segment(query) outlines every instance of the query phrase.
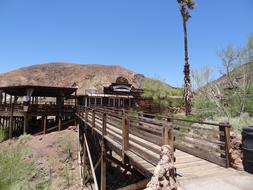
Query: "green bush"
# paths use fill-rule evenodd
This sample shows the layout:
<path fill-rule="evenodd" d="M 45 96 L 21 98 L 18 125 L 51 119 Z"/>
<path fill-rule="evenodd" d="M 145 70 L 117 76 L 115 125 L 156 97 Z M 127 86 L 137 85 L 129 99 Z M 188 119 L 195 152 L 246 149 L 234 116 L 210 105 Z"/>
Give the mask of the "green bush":
<path fill-rule="evenodd" d="M 23 189 L 28 185 L 28 181 L 32 178 L 32 174 L 35 169 L 34 164 L 31 162 L 25 159 L 27 154 L 27 149 L 26 151 L 24 147 L 22 142 L 21 144 L 15 147 L 14 146 L 10 146 L 3 148 L 1 148 L 0 153 L 0 189 L 6 190 Z"/>
<path fill-rule="evenodd" d="M 27 147 L 27 143 L 31 137 L 28 135 L 23 135 L 17 140 L 11 140 L 0 144 L 0 190 L 48 190 L 50 185 L 47 181 L 43 181 L 39 178 L 40 183 L 36 184 L 33 183 L 34 177 L 38 175 L 40 171 L 36 168 L 35 161 L 31 157 L 30 151 Z"/>
<path fill-rule="evenodd" d="M 8 131 L 6 129 L 0 128 L 0 142 L 1 142 L 7 139 L 8 137 Z"/>
<path fill-rule="evenodd" d="M 216 110 L 216 106 L 207 96 L 203 95 L 195 95 L 193 99 L 193 114 L 195 118 L 193 119 L 201 120 L 209 117 L 213 117 L 217 111 Z"/>
<path fill-rule="evenodd" d="M 249 89 L 247 99 L 246 98 L 245 110 L 248 114 L 249 113 L 250 116 L 253 116 L 253 84 Z"/>

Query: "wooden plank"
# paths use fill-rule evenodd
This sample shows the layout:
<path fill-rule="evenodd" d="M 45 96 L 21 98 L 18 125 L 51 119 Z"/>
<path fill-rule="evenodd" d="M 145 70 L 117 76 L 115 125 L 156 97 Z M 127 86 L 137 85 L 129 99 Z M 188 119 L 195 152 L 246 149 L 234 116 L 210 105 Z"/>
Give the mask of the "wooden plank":
<path fill-rule="evenodd" d="M 150 133 L 148 133 L 144 131 L 138 129 L 133 126 L 130 125 L 129 131 L 131 132 L 129 133 L 144 139 L 148 141 L 158 145 L 162 145 L 162 140 L 161 136 L 154 135 Z"/>
<path fill-rule="evenodd" d="M 152 177 L 155 167 L 155 166 L 144 160 L 142 158 L 130 151 L 126 151 L 126 155 L 128 156 L 130 164 L 141 173 L 148 178 Z"/>
<path fill-rule="evenodd" d="M 188 136 L 183 137 L 177 136 L 176 135 L 176 139 L 175 143 L 177 147 L 178 144 L 181 144 L 183 146 L 185 145 L 189 147 L 189 148 L 205 150 L 205 151 L 214 153 L 215 154 L 219 153 L 223 155 L 225 155 L 225 151 L 220 149 L 217 145 L 213 144 L 203 141 L 194 139 Z"/>
<path fill-rule="evenodd" d="M 206 160 L 221 166 L 225 167 L 226 165 L 226 164 L 225 160 L 217 156 L 212 155 L 202 151 L 198 151 L 195 149 L 189 148 L 185 146 L 180 145 L 176 145 L 177 148 L 187 153 L 192 154 L 198 157 Z"/>

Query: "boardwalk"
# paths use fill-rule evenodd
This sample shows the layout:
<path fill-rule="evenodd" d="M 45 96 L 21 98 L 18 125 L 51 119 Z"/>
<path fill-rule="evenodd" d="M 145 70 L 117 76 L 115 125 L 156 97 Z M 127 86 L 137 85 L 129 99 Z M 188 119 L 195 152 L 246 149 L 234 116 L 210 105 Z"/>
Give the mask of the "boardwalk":
<path fill-rule="evenodd" d="M 169 132 L 166 136 L 162 127 L 161 126 L 149 123 L 149 125 L 145 126 L 144 121 L 141 121 L 142 125 L 139 125 L 134 128 L 130 119 L 124 120 L 124 116 L 113 113 L 109 110 L 98 110 L 96 111 L 82 108 L 77 111 L 77 116 L 81 121 L 85 123 L 88 128 L 105 140 L 106 146 L 121 156 L 122 160 L 127 159 L 130 164 L 141 173 L 148 178 L 151 177 L 155 167 L 159 160 L 160 147 L 166 140 L 164 142 L 164 137 L 171 138 Z M 198 157 L 177 149 L 175 153 L 176 160 L 175 165 L 179 176 L 178 178 L 181 184 L 187 189 L 198 189 L 191 182 L 198 180 L 203 182 L 208 179 L 216 179 L 228 178 L 234 175 L 244 176 L 245 174 L 236 171 L 230 168 L 225 168 L 224 165 L 210 162 L 205 159 Z M 160 141 L 154 136 L 152 136 L 146 132 L 152 127 L 153 134 L 160 136 Z M 202 189 L 208 189 L 210 184 L 207 182 Z M 249 184 L 253 185 L 253 179 L 250 175 L 252 182 Z M 166 124 L 168 129 L 171 126 Z M 221 190 L 221 187 L 216 187 Z M 170 143 L 170 140 L 166 141 Z M 197 181 L 195 183 L 196 186 Z"/>

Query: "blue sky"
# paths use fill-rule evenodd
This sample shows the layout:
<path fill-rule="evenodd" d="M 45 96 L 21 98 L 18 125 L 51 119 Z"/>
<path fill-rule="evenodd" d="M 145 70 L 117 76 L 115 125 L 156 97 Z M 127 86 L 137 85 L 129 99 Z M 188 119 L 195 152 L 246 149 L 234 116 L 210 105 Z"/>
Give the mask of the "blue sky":
<path fill-rule="evenodd" d="M 0 73 L 35 64 L 60 61 L 84 64 L 88 63 L 120 65 L 148 76 L 157 76 L 172 85 L 180 87 L 183 83 L 183 67 L 184 61 L 182 20 L 176 0 L 21 0 L 0 0 Z M 198 0 L 196 9 L 191 13 L 193 18 L 188 21 L 189 53 L 189 59 L 192 69 L 197 69 L 209 64 L 218 70 L 220 62 L 217 51 L 231 44 L 241 47 L 245 44 L 249 35 L 253 33 L 253 0 Z M 218 77 L 218 71 L 214 75 Z"/>

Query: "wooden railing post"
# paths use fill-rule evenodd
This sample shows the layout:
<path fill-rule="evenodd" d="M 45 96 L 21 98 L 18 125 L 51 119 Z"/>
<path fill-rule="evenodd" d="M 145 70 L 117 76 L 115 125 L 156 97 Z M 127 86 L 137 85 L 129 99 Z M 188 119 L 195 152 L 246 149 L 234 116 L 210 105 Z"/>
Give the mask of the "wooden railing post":
<path fill-rule="evenodd" d="M 231 126 L 229 123 L 219 123 L 220 138 L 220 142 L 221 141 L 225 143 L 225 147 L 220 147 L 222 148 L 220 149 L 225 151 L 226 167 L 230 167 L 230 155 L 229 151 L 231 146 L 230 138 L 230 134 Z"/>
<path fill-rule="evenodd" d="M 47 128 L 47 115 L 43 116 L 43 120 L 42 118 L 43 122 L 43 134 L 46 134 Z"/>
<path fill-rule="evenodd" d="M 26 111 L 24 114 L 23 128 L 23 134 L 27 134 L 28 122 L 28 114 Z"/>
<path fill-rule="evenodd" d="M 85 122 L 87 126 L 88 118 L 88 109 L 89 108 L 85 107 Z"/>
<path fill-rule="evenodd" d="M 129 119 L 126 113 L 124 112 L 123 111 L 122 124 L 122 156 L 123 160 L 122 158 L 123 162 L 125 158 L 125 150 L 126 152 L 129 148 L 129 126 L 130 124 Z"/>
<path fill-rule="evenodd" d="M 104 139 L 104 135 L 105 137 L 107 132 L 106 131 L 106 121 L 107 123 L 106 113 L 103 113 L 103 120 L 101 121 L 103 121 L 102 125 L 103 123 L 102 128 L 102 133 Z"/>
<path fill-rule="evenodd" d="M 85 107 L 84 106 L 80 107 L 82 108 L 82 118 L 84 118 L 85 111 Z"/>
<path fill-rule="evenodd" d="M 92 113 L 92 131 L 95 127 L 95 110 L 93 108 Z"/>
<path fill-rule="evenodd" d="M 163 128 L 163 135 L 162 133 L 163 139 L 163 145 L 170 145 L 171 149 L 173 150 L 172 155 L 174 158 L 174 137 L 173 130 L 172 121 L 171 123 L 169 119 L 166 123 L 166 124 Z"/>

